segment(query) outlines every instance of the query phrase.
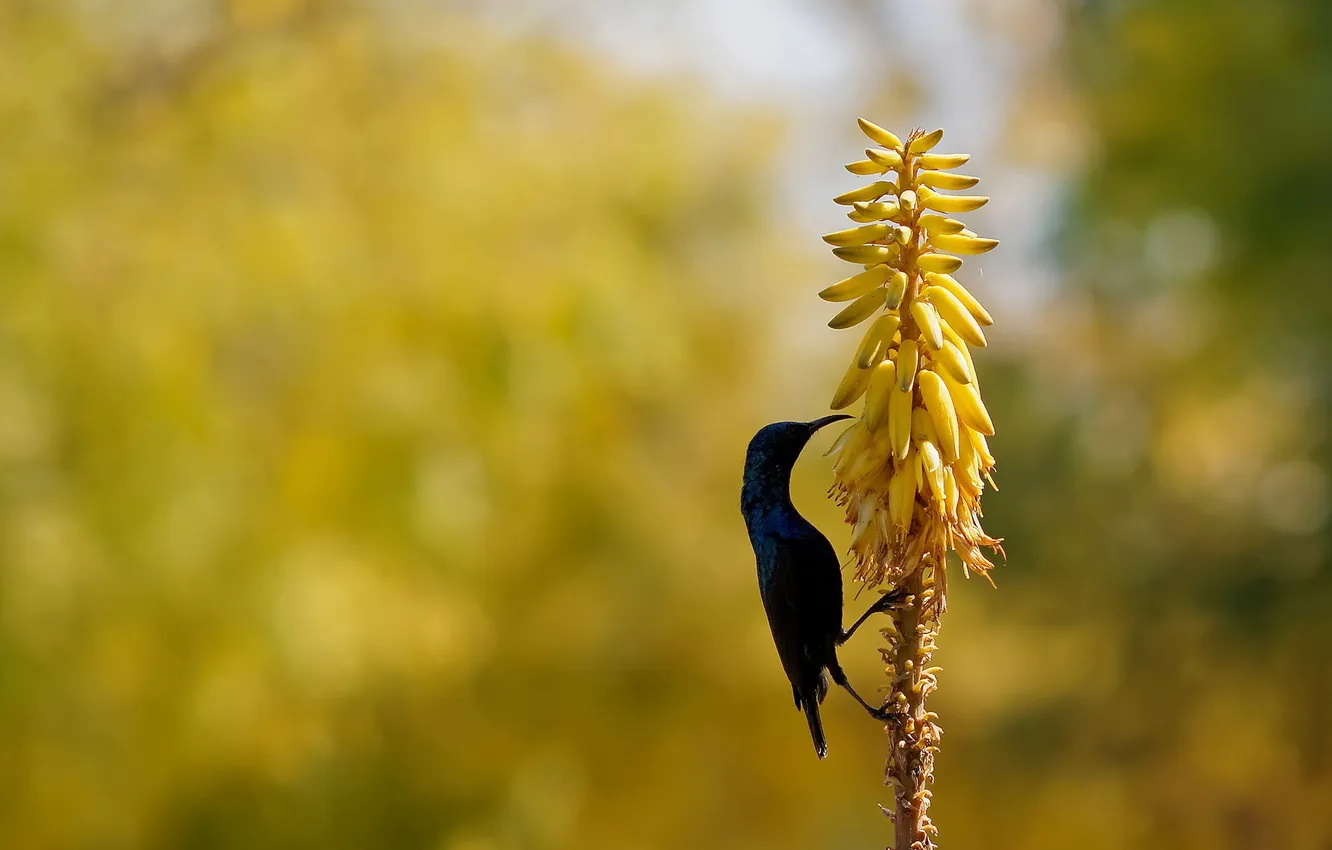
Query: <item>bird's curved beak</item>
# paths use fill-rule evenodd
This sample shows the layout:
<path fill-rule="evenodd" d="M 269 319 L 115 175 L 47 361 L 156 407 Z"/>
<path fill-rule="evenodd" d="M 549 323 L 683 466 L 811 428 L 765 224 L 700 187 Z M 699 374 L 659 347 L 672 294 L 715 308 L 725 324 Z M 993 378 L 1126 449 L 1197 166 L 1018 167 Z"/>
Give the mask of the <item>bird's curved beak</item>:
<path fill-rule="evenodd" d="M 817 419 L 807 423 L 811 435 L 827 425 L 837 421 L 855 418 L 845 414 L 835 414 Z"/>

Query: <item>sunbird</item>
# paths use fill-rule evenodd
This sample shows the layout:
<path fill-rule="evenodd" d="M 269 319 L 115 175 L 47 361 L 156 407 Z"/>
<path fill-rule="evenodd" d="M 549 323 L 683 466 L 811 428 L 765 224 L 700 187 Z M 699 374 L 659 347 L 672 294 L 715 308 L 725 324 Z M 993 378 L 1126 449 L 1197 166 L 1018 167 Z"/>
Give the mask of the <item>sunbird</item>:
<path fill-rule="evenodd" d="M 875 718 L 886 722 L 891 712 L 870 705 L 851 687 L 835 653 L 873 613 L 887 611 L 906 596 L 901 590 L 884 595 L 848 629 L 842 630 L 843 597 L 840 563 L 829 540 L 797 511 L 790 498 L 790 478 L 794 465 L 811 436 L 826 425 L 852 417 L 840 414 L 805 422 L 779 422 L 765 426 L 752 438 L 747 450 L 741 496 L 741 509 L 756 557 L 760 593 L 781 663 L 792 686 L 796 708 L 805 714 L 818 758 L 827 757 L 827 746 L 819 709 L 828 689 L 828 674 Z"/>

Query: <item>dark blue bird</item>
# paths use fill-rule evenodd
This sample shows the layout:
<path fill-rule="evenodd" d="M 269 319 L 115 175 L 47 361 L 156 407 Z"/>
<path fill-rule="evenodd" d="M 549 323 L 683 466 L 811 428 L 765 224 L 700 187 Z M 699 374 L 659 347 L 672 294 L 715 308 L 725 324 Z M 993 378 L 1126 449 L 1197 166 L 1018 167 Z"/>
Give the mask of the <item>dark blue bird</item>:
<path fill-rule="evenodd" d="M 790 499 L 790 475 L 803 448 L 817 429 L 850 416 L 834 415 L 808 422 L 778 422 L 762 428 L 748 445 L 741 498 L 741 508 L 756 557 L 761 596 L 781 663 L 792 686 L 796 707 L 805 713 L 819 759 L 828 754 L 818 706 L 827 694 L 827 673 L 877 719 L 887 720 L 888 711 L 868 705 L 852 688 L 838 662 L 835 648 L 845 642 L 871 614 L 887 610 L 902 598 L 901 592 L 885 595 L 846 631 L 841 626 L 843 605 L 840 563 L 829 540 L 798 512 Z"/>

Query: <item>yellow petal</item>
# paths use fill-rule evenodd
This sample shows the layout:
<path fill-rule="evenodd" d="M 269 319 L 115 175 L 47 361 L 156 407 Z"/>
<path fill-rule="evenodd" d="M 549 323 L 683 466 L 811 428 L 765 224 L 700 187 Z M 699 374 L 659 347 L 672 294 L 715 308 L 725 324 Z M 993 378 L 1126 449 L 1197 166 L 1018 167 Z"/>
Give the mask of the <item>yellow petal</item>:
<path fill-rule="evenodd" d="M 827 234 L 822 237 L 826 243 L 836 246 L 846 246 L 861 245 L 880 240 L 889 235 L 889 225 L 881 223 L 877 223 L 861 227 L 851 228 Z"/>
<path fill-rule="evenodd" d="M 984 434 L 977 431 L 972 431 L 969 435 L 975 449 L 978 459 L 984 469 L 993 468 L 995 464 L 995 459 L 988 450 L 988 442 Z"/>
<path fill-rule="evenodd" d="M 840 329 L 853 326 L 870 317 L 875 312 L 883 306 L 885 294 L 884 288 L 878 288 L 859 298 L 836 315 L 828 324 L 829 328 Z"/>
<path fill-rule="evenodd" d="M 927 283 L 940 286 L 946 289 L 956 297 L 982 326 L 988 326 L 993 324 L 993 318 L 978 300 L 952 276 L 947 274 L 927 273 L 926 278 Z"/>
<path fill-rule="evenodd" d="M 988 252 L 998 245 L 998 240 L 966 236 L 959 234 L 942 234 L 930 236 L 929 241 L 935 248 L 955 254 L 974 255 Z"/>
<path fill-rule="evenodd" d="M 957 517 L 957 510 L 960 498 L 960 494 L 956 481 L 956 477 L 951 467 L 946 467 L 943 471 L 946 495 L 946 502 L 947 516 L 953 519 Z"/>
<path fill-rule="evenodd" d="M 906 190 L 898 194 L 898 201 L 901 209 L 909 212 L 915 210 L 918 204 L 918 200 L 917 193 L 912 190 Z"/>
<path fill-rule="evenodd" d="M 926 187 L 921 187 L 919 193 L 921 205 L 939 212 L 952 213 L 968 212 L 979 208 L 987 203 L 989 198 L 985 196 L 942 195 Z"/>
<path fill-rule="evenodd" d="M 889 309 L 897 310 L 903 299 L 908 281 L 906 274 L 900 271 L 894 271 L 891 276 L 888 282 L 886 296 L 886 303 Z"/>
<path fill-rule="evenodd" d="M 957 220 L 933 214 L 923 214 L 919 220 L 920 224 L 929 235 L 957 233 L 964 230 L 964 224 Z"/>
<path fill-rule="evenodd" d="M 902 392 L 910 393 L 912 389 L 919 358 L 919 353 L 916 341 L 912 339 L 904 339 L 900 344 L 897 350 L 898 387 Z"/>
<path fill-rule="evenodd" d="M 917 407 L 912 410 L 911 428 L 912 432 L 912 438 L 917 444 L 927 440 L 938 444 L 938 433 L 931 416 L 925 408 Z"/>
<path fill-rule="evenodd" d="M 868 159 L 882 166 L 887 170 L 895 170 L 901 167 L 903 163 L 901 155 L 895 151 L 890 150 L 868 149 L 865 152 Z"/>
<path fill-rule="evenodd" d="M 855 361 L 860 368 L 872 368 L 885 358 L 892 338 L 900 323 L 900 317 L 895 313 L 885 313 L 873 322 L 860 343 L 855 356 Z"/>
<path fill-rule="evenodd" d="M 852 300 L 867 294 L 887 281 L 893 273 L 893 269 L 887 265 L 878 265 L 867 270 L 846 278 L 826 288 L 819 293 L 819 297 L 826 301 L 835 302 Z"/>
<path fill-rule="evenodd" d="M 912 154 L 920 154 L 929 151 L 941 141 L 944 133 L 942 129 L 937 129 L 912 140 L 907 147 L 907 151 Z"/>
<path fill-rule="evenodd" d="M 979 182 L 979 178 L 965 175 L 954 174 L 937 170 L 922 170 L 917 175 L 916 179 L 918 183 L 935 189 L 956 190 L 962 190 L 970 188 Z"/>
<path fill-rule="evenodd" d="M 951 292 L 938 285 L 926 287 L 922 295 L 934 305 L 941 319 L 956 332 L 959 337 L 969 344 L 984 348 L 987 343 L 983 332 L 973 316 Z"/>
<path fill-rule="evenodd" d="M 867 159 L 848 163 L 844 166 L 846 170 L 853 174 L 864 176 L 876 175 L 885 173 L 889 169 L 880 163 Z"/>
<path fill-rule="evenodd" d="M 952 399 L 958 422 L 983 435 L 994 435 L 994 425 L 974 383 L 964 384 L 953 380 L 946 372 L 941 375 Z"/>
<path fill-rule="evenodd" d="M 926 169 L 949 169 L 959 167 L 968 162 L 970 158 L 969 154 L 930 154 L 921 155 L 917 161 L 920 167 Z"/>
<path fill-rule="evenodd" d="M 866 395 L 865 423 L 871 431 L 878 431 L 886 421 L 890 399 L 896 387 L 896 366 L 891 360 L 882 360 L 872 371 Z"/>
<path fill-rule="evenodd" d="M 907 455 L 911 434 L 911 421 L 913 394 L 909 391 L 902 391 L 899 387 L 891 393 L 889 401 L 889 427 L 890 441 L 893 454 L 898 460 L 904 459 Z"/>
<path fill-rule="evenodd" d="M 853 362 L 845 374 L 834 395 L 830 405 L 830 409 L 837 410 L 845 408 L 857 400 L 865 391 L 868 385 L 871 371 L 866 369 L 861 369 Z"/>
<path fill-rule="evenodd" d="M 941 323 L 946 342 L 951 342 L 965 361 L 972 382 L 979 387 L 979 377 L 968 345 L 950 324 L 944 320 L 941 314 Z"/>
<path fill-rule="evenodd" d="M 922 396 L 930 417 L 934 423 L 938 436 L 937 442 L 946 460 L 950 463 L 959 456 L 960 442 L 957 417 L 951 395 L 943 379 L 932 370 L 922 370 L 917 374 Z"/>
<path fill-rule="evenodd" d="M 936 364 L 946 371 L 956 380 L 962 383 L 972 383 L 972 378 L 968 369 L 967 362 L 958 348 L 951 340 L 945 339 L 944 344 L 941 349 L 934 353 L 933 357 Z"/>
<path fill-rule="evenodd" d="M 897 256 L 899 247 L 895 244 L 890 246 L 868 245 L 861 245 L 833 248 L 833 254 L 839 258 L 849 262 L 870 266 L 889 262 Z"/>
<path fill-rule="evenodd" d="M 899 204 L 892 202 L 857 202 L 853 205 L 856 211 L 866 216 L 871 220 L 887 220 L 896 217 L 900 211 Z"/>
<path fill-rule="evenodd" d="M 857 201 L 874 201 L 886 194 L 896 193 L 897 189 L 896 185 L 889 181 L 879 181 L 842 194 L 833 199 L 836 204 L 850 205 Z"/>
<path fill-rule="evenodd" d="M 915 299 L 911 306 L 911 313 L 922 332 L 924 338 L 932 348 L 937 350 L 943 347 L 943 339 L 939 317 L 932 305 L 920 299 Z"/>
<path fill-rule="evenodd" d="M 892 132 L 862 118 L 858 118 L 858 124 L 866 136 L 876 143 L 895 150 L 899 152 L 903 151 L 903 145 L 900 139 Z"/>
<path fill-rule="evenodd" d="M 962 264 L 962 260 L 954 256 L 935 253 L 921 254 L 917 259 L 917 266 L 925 272 L 949 273 L 957 270 Z"/>
<path fill-rule="evenodd" d="M 916 485 L 914 471 L 909 467 L 902 467 L 895 473 L 889 487 L 889 509 L 890 517 L 895 525 L 902 529 L 909 529 L 915 508 Z"/>
<path fill-rule="evenodd" d="M 926 481 L 929 485 L 934 501 L 942 506 L 946 501 L 946 494 L 942 472 L 943 465 L 941 455 L 937 447 L 931 442 L 923 441 L 918 446 Z"/>

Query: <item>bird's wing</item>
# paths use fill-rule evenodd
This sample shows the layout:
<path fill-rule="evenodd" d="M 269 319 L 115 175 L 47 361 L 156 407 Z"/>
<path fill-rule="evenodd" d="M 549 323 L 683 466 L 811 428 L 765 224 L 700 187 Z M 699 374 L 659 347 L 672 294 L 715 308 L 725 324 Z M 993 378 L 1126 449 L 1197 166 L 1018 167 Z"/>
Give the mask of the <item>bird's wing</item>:
<path fill-rule="evenodd" d="M 764 590 L 765 606 L 778 653 L 790 681 L 798 687 L 813 685 L 825 665 L 824 653 L 841 629 L 841 581 L 839 564 L 831 544 L 816 529 L 813 534 L 794 534 L 782 537 L 775 551 L 776 565 Z"/>

